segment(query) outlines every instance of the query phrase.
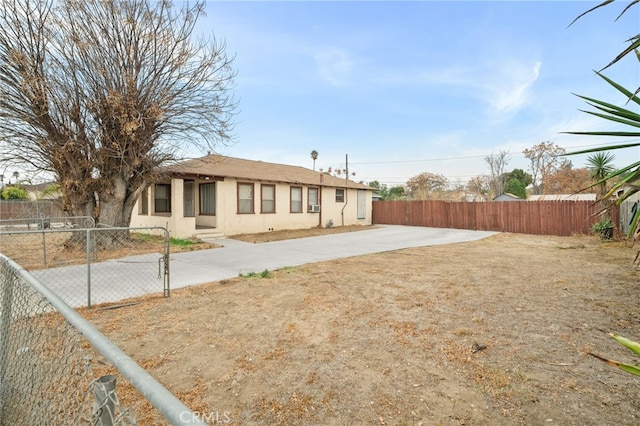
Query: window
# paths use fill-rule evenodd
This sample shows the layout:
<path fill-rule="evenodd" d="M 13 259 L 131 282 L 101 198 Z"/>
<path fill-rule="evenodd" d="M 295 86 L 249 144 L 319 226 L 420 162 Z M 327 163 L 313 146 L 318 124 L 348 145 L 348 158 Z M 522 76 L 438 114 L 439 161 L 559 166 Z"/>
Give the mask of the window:
<path fill-rule="evenodd" d="M 337 188 L 336 191 L 335 196 L 335 200 L 337 203 L 341 203 L 344 202 L 344 198 L 345 194 L 344 189 L 341 189 Z"/>
<path fill-rule="evenodd" d="M 275 185 L 261 185 L 261 213 L 275 213 Z"/>
<path fill-rule="evenodd" d="M 238 183 L 238 213 L 247 214 L 254 213 L 254 184 L 250 183 Z"/>
<path fill-rule="evenodd" d="M 215 194 L 215 183 L 205 183 L 199 185 L 199 195 L 200 215 L 216 215 Z"/>
<path fill-rule="evenodd" d="M 291 198 L 290 213 L 302 213 L 303 209 L 302 208 L 302 187 L 291 187 Z"/>
<path fill-rule="evenodd" d="M 138 201 L 138 214 L 141 215 L 148 215 L 149 213 L 148 208 L 149 210 L 149 191 L 147 187 L 141 194 Z"/>
<path fill-rule="evenodd" d="M 312 211 L 312 205 L 317 205 L 319 204 L 318 199 L 318 188 L 309 188 L 308 191 L 308 211 Z"/>
<path fill-rule="evenodd" d="M 156 184 L 154 190 L 154 213 L 171 213 L 171 184 Z"/>

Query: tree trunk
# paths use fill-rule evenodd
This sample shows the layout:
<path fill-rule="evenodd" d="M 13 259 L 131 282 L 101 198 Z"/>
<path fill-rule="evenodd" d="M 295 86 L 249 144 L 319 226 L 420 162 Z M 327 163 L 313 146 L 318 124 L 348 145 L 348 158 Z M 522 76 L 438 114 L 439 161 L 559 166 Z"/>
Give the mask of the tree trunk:
<path fill-rule="evenodd" d="M 131 213 L 134 207 L 129 203 L 127 206 L 129 211 L 125 213 L 125 202 L 127 198 L 127 182 L 120 176 L 114 176 L 109 179 L 110 187 L 99 194 L 100 198 L 100 213 L 98 217 L 98 222 L 108 226 L 121 227 L 128 227 L 131 219 Z"/>

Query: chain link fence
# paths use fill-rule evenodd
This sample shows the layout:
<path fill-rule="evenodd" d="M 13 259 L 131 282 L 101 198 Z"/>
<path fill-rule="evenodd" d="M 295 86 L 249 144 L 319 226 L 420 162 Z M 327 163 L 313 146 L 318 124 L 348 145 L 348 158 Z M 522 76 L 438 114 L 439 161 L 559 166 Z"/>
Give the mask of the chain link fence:
<path fill-rule="evenodd" d="M 7 219 L 0 219 L 0 231 L 16 231 L 38 229 L 75 228 L 91 228 L 95 227 L 95 219 L 89 216 L 61 216 L 57 217 L 43 216 L 36 217 Z"/>
<path fill-rule="evenodd" d="M 20 228 L 6 228 L 0 231 L 0 251 L 31 272 L 37 278 L 44 282 L 69 305 L 76 307 L 117 302 L 142 295 L 162 293 L 167 298 L 170 292 L 169 267 L 169 233 L 165 228 L 157 227 L 122 228 L 96 227 L 74 227 L 40 226 L 36 229 L 30 229 L 22 224 Z M 82 222 L 78 219 L 74 225 Z"/>
<path fill-rule="evenodd" d="M 0 254 L 0 426 L 23 425 L 127 425 L 136 424 L 136 408 L 117 398 L 116 379 L 124 386 L 132 386 L 138 393 L 138 398 L 130 399 L 133 406 L 146 399 L 156 410 L 146 424 L 204 424 L 194 413 L 47 287 L 9 258 Z M 96 377 L 94 373 L 107 365 L 112 366 L 118 373 Z M 150 418 L 147 412 L 145 418 Z"/>

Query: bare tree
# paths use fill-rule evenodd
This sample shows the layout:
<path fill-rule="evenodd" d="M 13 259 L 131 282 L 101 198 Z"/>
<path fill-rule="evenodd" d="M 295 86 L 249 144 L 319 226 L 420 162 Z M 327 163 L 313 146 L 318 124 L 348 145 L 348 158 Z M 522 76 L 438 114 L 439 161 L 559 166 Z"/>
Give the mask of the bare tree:
<path fill-rule="evenodd" d="M 489 180 L 487 176 L 474 176 L 468 180 L 466 186 L 466 190 L 470 192 L 481 196 L 486 199 L 488 197 L 490 190 Z"/>
<path fill-rule="evenodd" d="M 420 174 L 413 177 L 408 180 L 406 185 L 410 192 L 412 198 L 420 200 L 435 199 L 439 198 L 447 187 L 449 183 L 447 178 L 440 174 L 425 172 Z"/>
<path fill-rule="evenodd" d="M 55 174 L 63 192 L 64 209 L 76 215 L 93 215 L 101 223 L 128 227 L 134 204 L 141 192 L 153 182 L 160 167 L 178 159 L 181 151 L 190 146 L 205 151 L 231 139 L 236 103 L 230 94 L 235 74 L 225 53 L 225 45 L 217 43 L 214 37 L 194 39 L 193 33 L 197 20 L 204 12 L 204 1 L 174 9 L 169 0 L 0 0 L 0 154 L 10 162 Z"/>
<path fill-rule="evenodd" d="M 504 177 L 504 170 L 510 159 L 509 151 L 501 151 L 497 154 L 492 154 L 484 158 L 490 169 L 489 182 L 489 186 L 492 193 L 492 198 L 503 193 L 505 184 Z"/>
<path fill-rule="evenodd" d="M 524 156 L 530 161 L 529 169 L 533 178 L 534 194 L 543 194 L 543 186 L 545 179 L 557 172 L 560 167 L 565 166 L 567 159 L 561 160 L 558 156 L 565 154 L 565 149 L 551 142 L 546 141 L 532 147 L 523 151 Z"/>

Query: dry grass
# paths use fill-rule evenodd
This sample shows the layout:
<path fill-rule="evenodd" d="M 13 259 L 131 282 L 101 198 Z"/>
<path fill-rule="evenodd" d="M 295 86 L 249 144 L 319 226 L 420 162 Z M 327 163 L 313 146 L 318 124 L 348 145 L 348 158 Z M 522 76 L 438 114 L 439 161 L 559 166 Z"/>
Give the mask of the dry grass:
<path fill-rule="evenodd" d="M 280 230 L 262 233 L 246 234 L 241 234 L 232 236 L 229 238 L 252 243 L 258 243 L 278 241 L 283 240 L 309 237 L 325 235 L 360 231 L 374 229 L 375 226 L 352 225 L 348 226 L 323 228 L 319 227 L 296 230 Z"/>
<path fill-rule="evenodd" d="M 27 270 L 31 270 L 62 266 L 76 265 L 86 263 L 86 245 L 83 241 L 74 243 L 71 238 L 79 235 L 70 232 L 41 233 L 27 233 L 3 234 L 0 238 L 0 252 L 11 258 Z M 92 261 L 101 261 L 154 252 L 162 253 L 164 249 L 164 241 L 162 237 L 133 233 L 106 245 L 97 244 L 95 249 L 92 253 Z M 197 240 L 190 240 L 190 244 L 171 244 L 170 252 L 178 252 L 216 248 L 218 245 Z"/>
<path fill-rule="evenodd" d="M 174 291 L 170 299 L 156 299 L 117 309 L 83 313 L 195 411 L 227 413 L 233 424 L 502 424 L 637 424 L 640 414 L 636 401 L 637 379 L 584 355 L 587 349 L 629 362 L 628 353 L 599 330 L 609 330 L 640 339 L 638 271 L 633 266 L 634 249 L 621 242 L 604 243 L 587 236 L 555 237 L 502 234 L 480 241 L 453 245 L 406 249 L 273 271 L 268 278 L 237 278 Z M 138 417 L 146 419 L 148 415 L 143 408 Z"/>

